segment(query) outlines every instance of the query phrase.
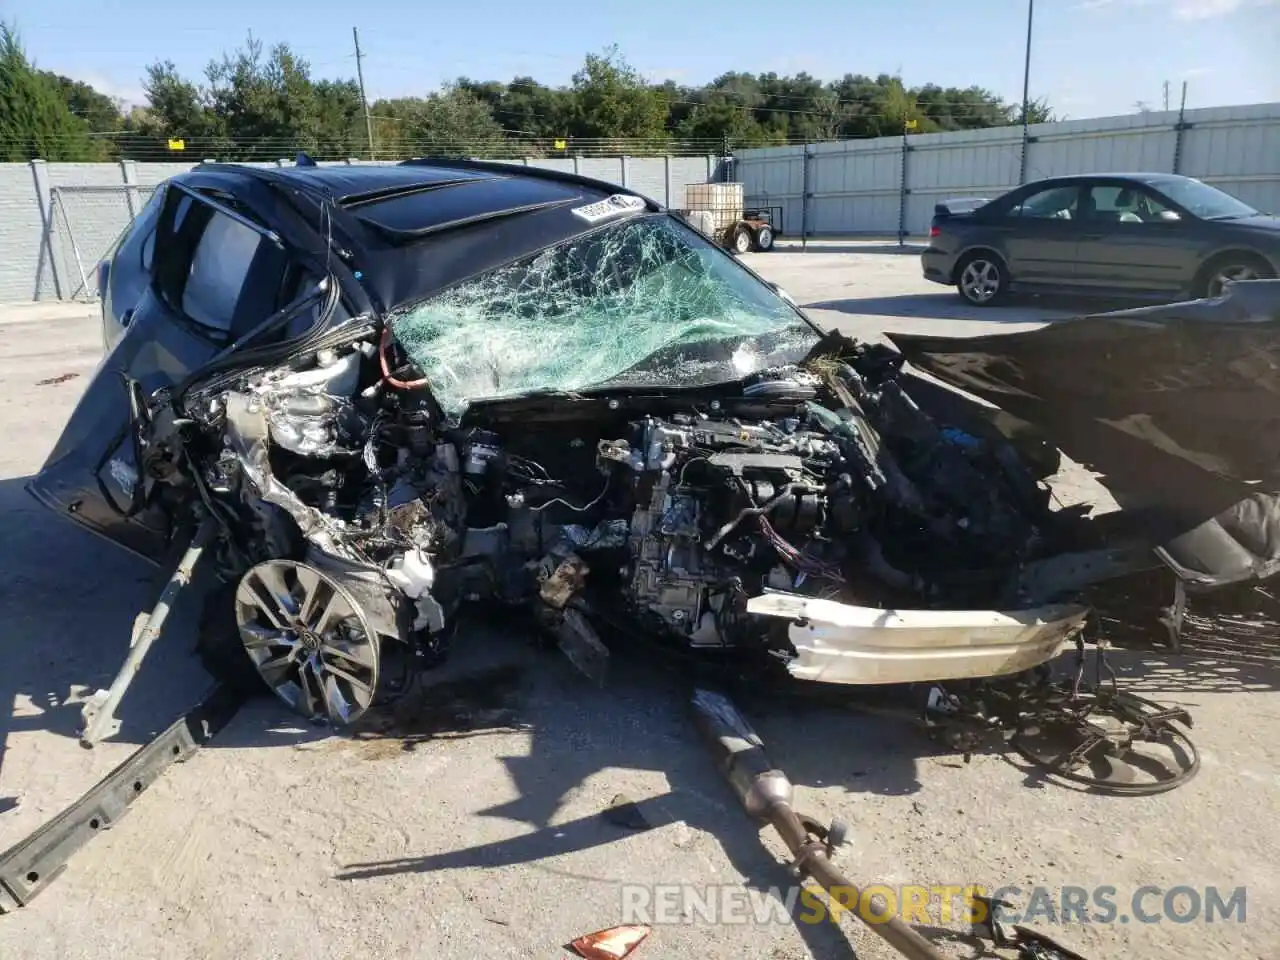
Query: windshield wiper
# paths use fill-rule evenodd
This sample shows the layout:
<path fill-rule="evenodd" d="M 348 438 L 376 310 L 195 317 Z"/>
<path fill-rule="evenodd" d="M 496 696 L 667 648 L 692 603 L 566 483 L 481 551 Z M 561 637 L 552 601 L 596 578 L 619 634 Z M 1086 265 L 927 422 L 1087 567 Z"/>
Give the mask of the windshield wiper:
<path fill-rule="evenodd" d="M 481 223 L 510 218 L 526 214 L 567 205 L 577 201 L 577 197 L 547 201 L 480 213 L 419 228 L 406 230 L 390 228 L 369 220 L 363 222 L 378 230 L 394 242 L 408 242 Z"/>

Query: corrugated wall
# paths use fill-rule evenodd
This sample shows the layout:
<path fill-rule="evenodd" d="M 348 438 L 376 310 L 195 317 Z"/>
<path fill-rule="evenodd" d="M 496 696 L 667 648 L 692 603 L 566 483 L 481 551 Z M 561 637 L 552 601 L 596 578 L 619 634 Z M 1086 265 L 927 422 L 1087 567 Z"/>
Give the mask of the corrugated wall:
<path fill-rule="evenodd" d="M 0 164 L 0 303 L 56 298 L 90 299 L 95 295 L 94 267 L 160 182 L 192 168 L 193 163 L 154 163 L 48 164 L 38 161 L 32 164 Z M 569 171 L 631 188 L 675 209 L 684 206 L 686 185 L 720 178 L 724 169 L 718 156 L 698 157 L 642 157 L 526 159 L 525 164 Z M 44 217 L 51 217 L 51 227 L 46 233 Z"/>
<path fill-rule="evenodd" d="M 887 138 L 739 151 L 736 155 L 736 177 L 744 182 L 748 205 L 781 207 L 785 235 L 800 236 L 805 216 L 804 194 L 808 192 L 807 228 L 810 236 L 896 235 L 901 226 L 909 236 L 926 232 L 935 203 L 946 198 L 995 195 L 1019 185 L 1023 147 L 1021 127 L 1002 128 Z M 1206 180 L 1264 211 L 1280 212 L 1280 103 L 1187 110 L 1179 143 L 1178 112 L 1163 112 L 1030 126 L 1026 168 L 1026 180 L 1076 173 L 1140 171 L 1176 172 Z"/>

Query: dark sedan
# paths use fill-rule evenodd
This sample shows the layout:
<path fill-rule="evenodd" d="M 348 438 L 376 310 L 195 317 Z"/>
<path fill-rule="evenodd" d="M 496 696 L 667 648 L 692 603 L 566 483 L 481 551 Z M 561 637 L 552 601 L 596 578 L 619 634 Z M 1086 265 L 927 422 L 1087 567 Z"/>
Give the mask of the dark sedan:
<path fill-rule="evenodd" d="M 1179 300 L 1218 296 L 1230 281 L 1275 278 L 1280 272 L 1280 217 L 1262 213 L 1224 192 L 1195 179 L 1174 174 L 1143 174 L 1062 176 L 1027 184 L 993 200 L 962 200 L 937 204 L 930 232 L 930 246 L 921 254 L 925 279 L 956 287 L 963 298 L 973 305 L 990 305 L 1014 290 L 1167 300 Z"/>

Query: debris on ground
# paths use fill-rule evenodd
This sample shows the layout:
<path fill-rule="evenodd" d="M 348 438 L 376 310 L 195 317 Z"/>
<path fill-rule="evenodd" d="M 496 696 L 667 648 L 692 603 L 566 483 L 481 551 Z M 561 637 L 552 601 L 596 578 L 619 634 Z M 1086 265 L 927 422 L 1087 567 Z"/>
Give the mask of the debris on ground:
<path fill-rule="evenodd" d="M 69 372 L 49 378 L 38 381 L 34 384 L 39 386 L 60 384 L 79 377 L 79 373 L 73 372 Z"/>
<path fill-rule="evenodd" d="M 604 818 L 615 825 L 633 830 L 647 830 L 653 827 L 636 803 L 625 794 L 620 793 L 613 798 L 609 806 L 603 813 Z"/>
<path fill-rule="evenodd" d="M 644 925 L 622 925 L 582 936 L 571 942 L 569 948 L 588 960 L 620 960 L 631 955 L 651 933 L 651 928 Z"/>

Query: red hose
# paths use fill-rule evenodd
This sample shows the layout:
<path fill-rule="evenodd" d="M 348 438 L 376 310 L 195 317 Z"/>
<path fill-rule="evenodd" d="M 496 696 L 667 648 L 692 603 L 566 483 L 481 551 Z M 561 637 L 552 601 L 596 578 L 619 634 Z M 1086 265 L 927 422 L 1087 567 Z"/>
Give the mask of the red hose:
<path fill-rule="evenodd" d="M 379 361 L 383 381 L 392 387 L 402 390 L 411 390 L 428 386 L 428 379 L 424 378 L 412 381 L 403 381 L 392 377 L 387 360 L 387 349 L 390 343 L 391 331 L 389 326 L 384 326 L 379 347 Z"/>

